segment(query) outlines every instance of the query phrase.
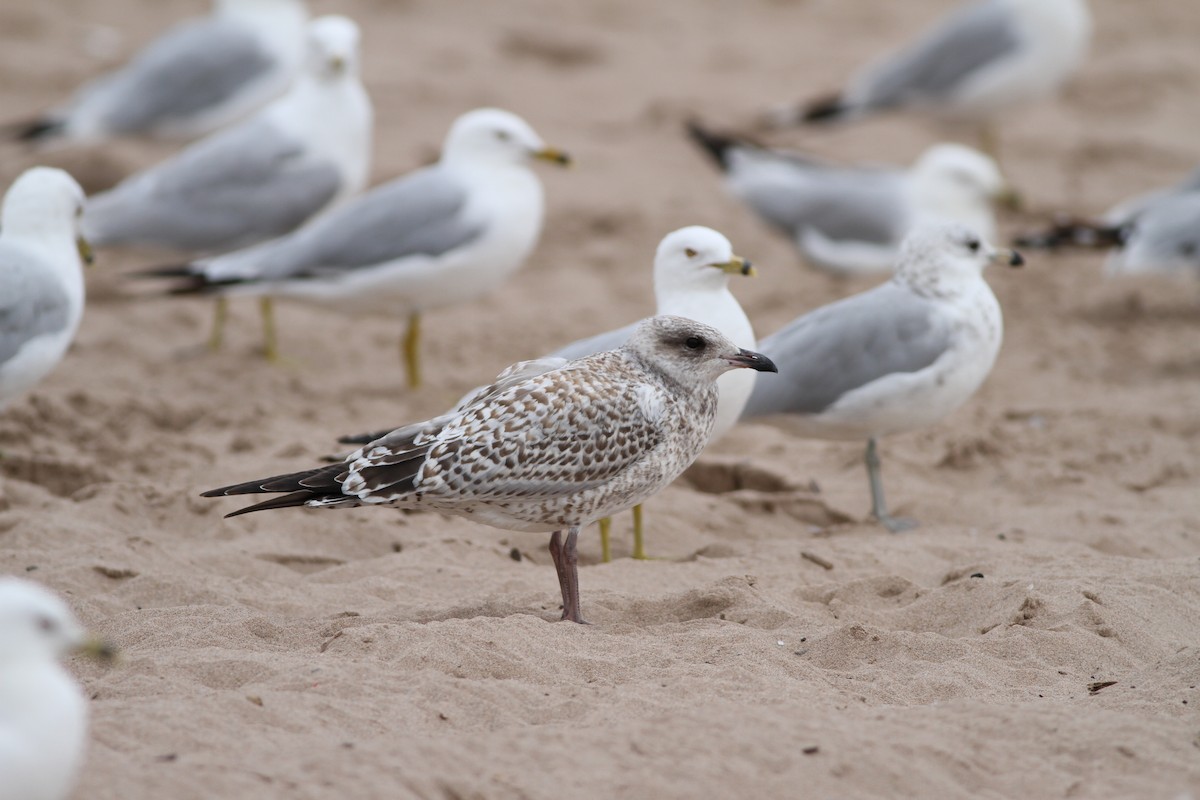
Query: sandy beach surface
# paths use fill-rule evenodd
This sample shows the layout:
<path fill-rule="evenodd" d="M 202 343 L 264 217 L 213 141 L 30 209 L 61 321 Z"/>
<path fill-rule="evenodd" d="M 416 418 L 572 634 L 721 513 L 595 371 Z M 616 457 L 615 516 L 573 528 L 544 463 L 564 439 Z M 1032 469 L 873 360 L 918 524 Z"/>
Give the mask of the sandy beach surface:
<path fill-rule="evenodd" d="M 1200 798 L 1200 286 L 1186 280 L 1103 280 L 1101 256 L 1030 254 L 1026 270 L 988 273 L 1006 314 L 1006 341 L 995 370 L 978 395 L 943 425 L 883 442 L 884 477 L 895 512 L 921 519 L 920 529 L 895 536 L 872 524 L 860 444 L 803 441 L 782 422 L 738 427 L 647 508 L 651 562 L 630 560 L 629 516 L 617 519 L 614 562 L 602 565 L 594 528 L 581 537 L 583 607 L 593 626 L 558 624 L 558 590 L 544 535 L 503 533 L 463 520 L 372 509 L 333 513 L 289 511 L 222 520 L 237 504 L 197 497 L 218 484 L 299 468 L 335 448 L 336 435 L 425 418 L 510 363 L 651 313 L 650 262 L 660 236 L 687 223 L 718 227 L 762 273 L 733 286 L 761 334 L 874 281 L 839 282 L 803 267 L 790 247 L 722 192 L 715 172 L 681 134 L 687 116 L 737 129 L 770 104 L 834 89 L 855 66 L 951 7 L 947 0 L 697 0 L 469 3 L 428 0 L 312 0 L 313 13 L 345 12 L 365 24 L 365 80 L 376 106 L 376 182 L 431 159 L 454 116 L 485 103 L 515 110 L 579 162 L 572 171 L 538 167 L 548 192 L 545 236 L 530 262 L 502 291 L 472 305 L 426 316 L 426 389 L 403 389 L 396 319 L 352 319 L 296 305 L 279 310 L 286 366 L 263 363 L 255 304 L 238 301 L 223 352 L 204 350 L 210 304 L 134 292 L 122 272 L 164 262 L 164 253 L 112 251 L 89 274 L 89 302 L 78 340 L 57 372 L 0 418 L 0 569 L 47 583 L 126 653 L 118 668 L 72 664 L 93 699 L 93 742 L 76 798 L 356 798 L 757 797 Z M 1094 1 L 1097 31 L 1089 64 L 1060 100 L 1010 115 L 1002 131 L 1008 172 L 1030 200 L 1025 216 L 1004 218 L 1006 236 L 1055 209 L 1087 214 L 1176 179 L 1198 162 L 1200 6 L 1175 0 Z M 203 4 L 197 0 L 0 1 L 0 98 L 6 119 L 30 115 Z M 768 138 L 834 159 L 906 163 L 939 137 L 972 137 L 922 120 L 890 117 L 840 129 L 775 133 Z M 41 153 L 0 144 L 3 185 L 35 162 L 67 167 L 92 191 L 172 152 L 170 144 L 135 142 Z"/>

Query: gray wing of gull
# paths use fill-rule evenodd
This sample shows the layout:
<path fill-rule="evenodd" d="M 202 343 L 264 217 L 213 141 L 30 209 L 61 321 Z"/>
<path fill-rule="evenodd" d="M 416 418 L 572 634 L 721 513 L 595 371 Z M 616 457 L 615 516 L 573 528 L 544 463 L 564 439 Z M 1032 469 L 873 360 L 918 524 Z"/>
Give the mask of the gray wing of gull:
<path fill-rule="evenodd" d="M 626 343 L 639 323 L 634 323 L 627 326 L 573 342 L 553 352 L 550 356 L 571 360 L 606 351 L 618 349 Z"/>
<path fill-rule="evenodd" d="M 56 333 L 64 329 L 70 321 L 70 303 L 66 292 L 54 278 L 50 270 L 36 261 L 36 256 L 0 242 L 0 366 L 16 355 L 26 343 L 39 336 Z"/>
<path fill-rule="evenodd" d="M 1122 251 L 1114 255 L 1114 264 L 1118 271 L 1124 267 L 1147 270 L 1178 271 L 1192 271 L 1200 275 L 1200 192 L 1188 192 L 1161 200 L 1138 216 L 1128 234 Z"/>
<path fill-rule="evenodd" d="M 332 201 L 343 181 L 335 163 L 309 159 L 302 144 L 270 122 L 258 119 L 214 135 L 191 146 L 176 157 L 132 177 L 111 190 L 92 197 L 86 206 L 83 224 L 85 235 L 96 244 L 150 244 L 187 252 L 225 252 L 289 233 Z"/>
<path fill-rule="evenodd" d="M 205 274 L 214 279 L 225 277 L 266 281 L 314 278 L 370 267 L 415 255 L 440 256 L 476 241 L 486 232 L 486 226 L 467 219 L 464 213 L 469 198 L 465 188 L 435 164 L 383 185 L 343 205 L 282 240 L 210 262 Z"/>
<path fill-rule="evenodd" d="M 151 43 L 123 68 L 83 87 L 77 97 L 77 105 L 96 105 L 106 129 L 119 134 L 145 133 L 160 125 L 188 119 L 221 105 L 274 66 L 274 59 L 254 35 L 238 24 L 222 19 L 205 19 L 182 24 Z"/>
<path fill-rule="evenodd" d="M 890 282 L 868 291 L 823 307 L 801 317 L 759 343 L 758 350 L 772 359 L 780 369 L 778 375 L 760 375 L 742 418 L 781 413 L 818 414 L 836 403 L 841 396 L 891 374 L 916 372 L 930 365 L 952 345 L 951 331 L 934 316 L 934 303 Z"/>
<path fill-rule="evenodd" d="M 733 159 L 729 171 L 730 182 L 736 194 L 771 225 L 793 237 L 812 228 L 833 241 L 887 244 L 903 235 L 903 227 L 909 215 L 903 197 L 903 177 L 893 170 L 840 168 L 813 162 L 804 162 L 789 155 L 758 151 Z"/>
<path fill-rule="evenodd" d="M 962 8 L 949 16 L 909 47 L 868 68 L 852 90 L 855 103 L 869 108 L 885 108 L 902 105 L 912 100 L 947 97 L 976 72 L 1014 53 L 1021 45 L 1018 31 L 1007 6 L 995 0 L 983 0 Z"/>

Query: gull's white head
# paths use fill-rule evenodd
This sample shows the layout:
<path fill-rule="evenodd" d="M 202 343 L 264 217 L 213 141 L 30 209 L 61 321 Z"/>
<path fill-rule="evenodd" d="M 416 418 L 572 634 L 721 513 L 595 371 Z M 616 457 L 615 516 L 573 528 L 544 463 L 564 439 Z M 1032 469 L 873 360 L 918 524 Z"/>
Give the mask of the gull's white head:
<path fill-rule="evenodd" d="M 91 261 L 91 252 L 79 232 L 79 221 L 83 211 L 86 196 L 78 183 L 64 170 L 46 167 L 34 167 L 21 174 L 6 193 L 0 211 L 0 234 L 36 245 L 70 245 L 72 239 L 77 240 L 80 254 L 87 261 Z"/>
<path fill-rule="evenodd" d="M 730 275 L 755 275 L 754 269 L 749 261 L 733 253 L 732 246 L 726 237 L 713 229 L 701 226 L 690 226 L 675 231 L 664 237 L 657 248 L 654 265 L 654 279 L 656 292 L 660 297 L 664 293 L 688 288 L 701 289 L 721 289 L 727 287 Z"/>
<path fill-rule="evenodd" d="M 445 140 L 442 161 L 468 161 L 473 164 L 521 164 L 533 159 L 546 160 L 565 166 L 570 163 L 569 157 L 560 150 L 548 147 L 532 127 L 517 115 L 499 109 L 483 108 L 463 114 L 453 124 Z"/>
<path fill-rule="evenodd" d="M 928 148 L 920 157 L 910 171 L 916 203 L 926 218 L 959 221 L 977 228 L 986 236 L 993 235 L 994 224 L 991 205 L 1007 191 L 1006 183 L 995 161 L 981 152 L 959 144 L 941 143 Z"/>
<path fill-rule="evenodd" d="M 339 15 L 326 15 L 310 21 L 307 27 L 307 45 L 306 70 L 314 79 L 328 81 L 338 80 L 344 76 L 354 78 L 359 74 L 359 49 L 361 36 L 359 26 L 349 18 Z"/>
<path fill-rule="evenodd" d="M 981 281 L 983 270 L 992 262 L 1003 261 L 1014 267 L 1024 265 L 1024 259 L 1014 250 L 995 248 L 975 230 L 960 224 L 949 223 L 920 226 L 911 231 L 902 243 L 895 276 L 923 295 L 948 296 L 960 294 L 965 289 Z"/>
<path fill-rule="evenodd" d="M 55 661 L 77 652 L 88 652 L 96 655 L 111 656 L 111 650 L 89 636 L 65 602 L 56 595 L 36 583 L 12 577 L 1 577 L 0 582 L 0 665 L 31 661 Z"/>
<path fill-rule="evenodd" d="M 765 355 L 739 348 L 715 328 L 684 317 L 662 315 L 643 320 L 636 328 L 625 346 L 650 366 L 658 370 L 675 382 L 686 387 L 712 387 L 721 375 L 735 368 L 746 368 L 761 371 L 778 372 L 775 366 Z"/>

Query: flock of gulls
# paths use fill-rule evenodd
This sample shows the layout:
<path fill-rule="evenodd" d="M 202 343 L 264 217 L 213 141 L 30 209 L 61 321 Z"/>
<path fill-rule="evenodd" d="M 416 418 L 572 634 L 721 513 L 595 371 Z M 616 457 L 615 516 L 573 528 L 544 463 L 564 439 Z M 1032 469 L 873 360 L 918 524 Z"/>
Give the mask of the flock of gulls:
<path fill-rule="evenodd" d="M 610 557 L 606 521 L 623 510 L 635 509 L 635 557 L 645 557 L 640 505 L 675 480 L 708 446 L 748 416 L 787 415 L 802 437 L 863 442 L 874 519 L 893 532 L 916 524 L 888 513 L 876 440 L 937 423 L 966 402 L 986 379 L 1002 346 L 1002 310 L 983 277 L 988 264 L 1021 265 L 1021 255 L 995 246 L 995 208 L 1018 197 L 1003 176 L 998 122 L 1011 110 L 1055 95 L 1085 59 L 1093 25 L 1085 0 L 977 0 L 965 3 L 912 42 L 862 69 L 837 94 L 763 112 L 770 126 L 828 125 L 901 110 L 975 122 L 981 147 L 935 143 L 908 168 L 842 165 L 771 147 L 688 120 L 684 132 L 716 164 L 730 193 L 792 242 L 807 265 L 839 275 L 880 274 L 879 286 L 804 314 L 761 341 L 729 287 L 755 270 L 717 230 L 692 225 L 664 236 L 652 262 L 657 313 L 514 364 L 438 417 L 343 439 L 359 448 L 332 463 L 213 489 L 204 496 L 272 495 L 231 515 L 268 509 L 386 506 L 459 515 L 502 529 L 547 532 L 562 596 L 562 619 L 583 623 L 575 545 L 582 527 L 601 521 L 604 558 Z M 498 288 L 528 260 L 540 238 L 545 204 L 535 162 L 568 165 L 571 160 L 514 113 L 492 108 L 468 110 L 450 124 L 438 161 L 369 189 L 373 107 L 359 76 L 360 30 L 342 15 L 309 19 L 303 0 L 215 0 L 211 14 L 168 31 L 116 71 L 85 84 L 63 105 L 7 131 L 30 146 L 88 144 L 134 135 L 191 141 L 175 155 L 89 198 L 65 171 L 35 166 L 9 186 L 0 211 L 0 410 L 26 393 L 62 361 L 84 314 L 83 265 L 94 247 L 149 247 L 178 253 L 176 263 L 141 270 L 137 277 L 166 282 L 164 292 L 213 297 L 212 348 L 220 347 L 228 297 L 250 295 L 261 302 L 267 358 L 281 356 L 271 305 L 277 298 L 402 319 L 401 351 L 409 386 L 419 388 L 421 314 L 436 308 L 470 303 Z M 85 633 L 61 599 L 29 581 L 3 577 L 0 592 L 0 799 L 63 798 L 71 789 L 86 736 L 86 703 L 59 660 L 73 652 L 111 653 Z M 1019 240 L 1024 247 L 1105 247 L 1111 272 L 1200 271 L 1200 177 L 1200 171 L 1173 186 L 1127 201 L 1099 220 L 1062 217 Z"/>

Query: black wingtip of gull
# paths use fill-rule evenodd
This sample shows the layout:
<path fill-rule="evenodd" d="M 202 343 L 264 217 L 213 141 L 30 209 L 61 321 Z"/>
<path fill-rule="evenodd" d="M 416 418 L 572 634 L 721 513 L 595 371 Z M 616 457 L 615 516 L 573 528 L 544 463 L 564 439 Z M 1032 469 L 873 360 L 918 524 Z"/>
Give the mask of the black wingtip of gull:
<path fill-rule="evenodd" d="M 803 123 L 824 123 L 836 121 L 847 113 L 848 109 L 840 92 L 815 99 L 806 106 L 799 118 Z"/>
<path fill-rule="evenodd" d="M 724 170 L 728 168 L 727 151 L 732 147 L 738 144 L 738 140 L 732 137 L 718 134 L 704 127 L 699 120 L 694 118 L 685 122 L 685 129 L 690 138 L 709 154 L 720 169 Z"/>
<path fill-rule="evenodd" d="M 5 138 L 26 142 L 38 142 L 52 138 L 60 134 L 65 126 L 63 121 L 45 117 L 41 117 L 31 120 L 26 120 L 7 124 L 3 128 Z"/>

